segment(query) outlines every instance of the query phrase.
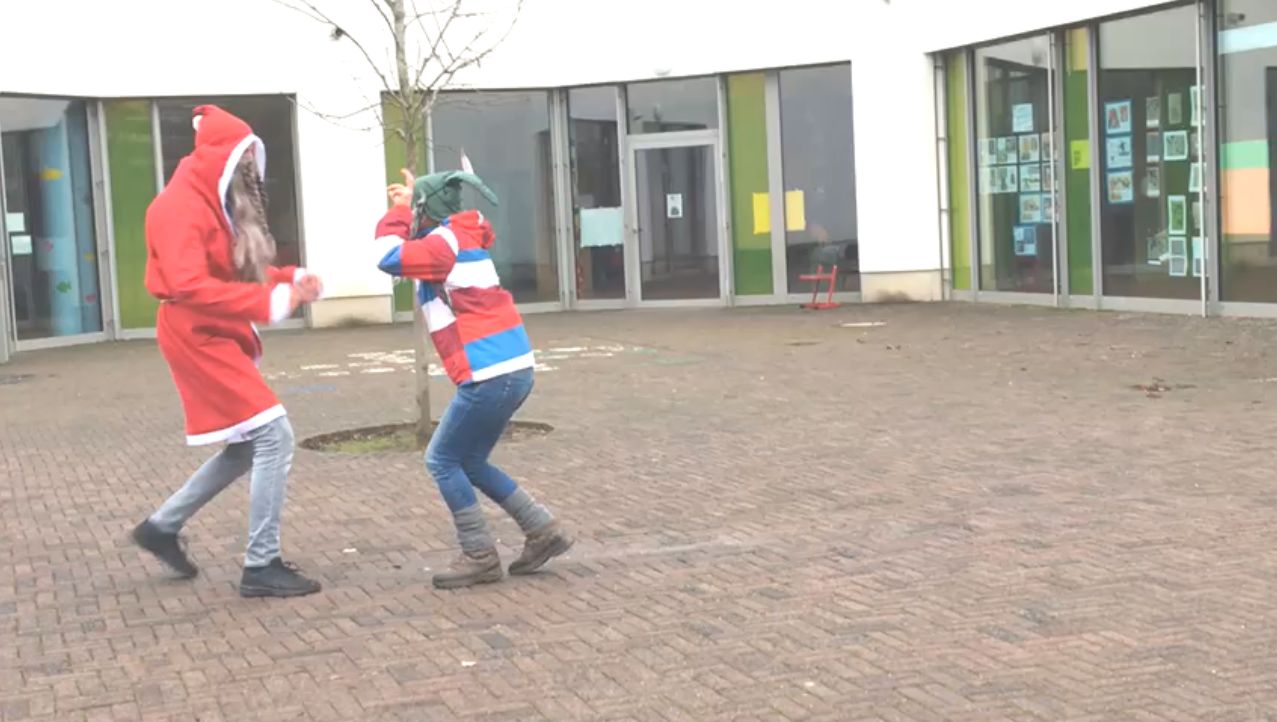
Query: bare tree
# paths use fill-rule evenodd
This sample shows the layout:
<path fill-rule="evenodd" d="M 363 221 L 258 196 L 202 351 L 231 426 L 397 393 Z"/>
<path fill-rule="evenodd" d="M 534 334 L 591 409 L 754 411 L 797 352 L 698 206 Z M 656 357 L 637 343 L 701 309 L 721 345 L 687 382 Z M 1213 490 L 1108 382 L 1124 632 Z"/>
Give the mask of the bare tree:
<path fill-rule="evenodd" d="M 463 70 L 479 65 L 508 37 L 521 12 L 524 0 L 511 0 L 508 22 L 496 22 L 491 13 L 475 9 L 483 0 L 363 0 L 273 0 L 279 4 L 325 26 L 332 41 L 351 45 L 379 81 L 379 93 L 365 106 L 345 116 L 327 114 L 318 109 L 307 109 L 336 122 L 372 110 L 389 143 L 402 143 L 406 169 L 416 175 L 425 142 L 425 120 L 441 89 L 448 87 Z M 427 342 L 423 313 L 414 301 L 414 340 L 418 442 L 424 447 L 432 432 L 429 380 L 430 346 Z M 355 27 L 372 29 L 353 31 L 336 16 L 338 6 L 348 21 L 366 21 Z M 360 7 L 365 17 L 350 17 Z"/>

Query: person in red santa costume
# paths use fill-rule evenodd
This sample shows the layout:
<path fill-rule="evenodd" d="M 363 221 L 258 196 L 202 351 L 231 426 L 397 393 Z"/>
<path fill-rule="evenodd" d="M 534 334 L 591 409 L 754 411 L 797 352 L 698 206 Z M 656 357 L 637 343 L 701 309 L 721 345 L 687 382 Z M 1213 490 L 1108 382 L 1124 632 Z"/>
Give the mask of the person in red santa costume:
<path fill-rule="evenodd" d="M 251 471 L 248 542 L 240 588 L 242 596 L 289 597 L 317 593 L 321 586 L 281 559 L 280 520 L 295 441 L 284 408 L 258 371 L 263 346 L 255 324 L 280 322 L 290 317 L 300 304 L 316 301 L 323 289 L 319 278 L 298 267 L 273 267 L 276 246 L 267 224 L 264 179 L 266 158 L 264 144 L 244 121 L 215 106 L 207 105 L 194 110 L 195 143 L 193 152 L 182 160 L 170 182 L 149 206 L 144 225 L 148 254 L 145 282 L 148 292 L 161 301 L 156 324 L 158 345 L 176 384 L 184 411 L 187 442 L 191 445 L 226 444 L 132 534 L 134 541 L 186 579 L 199 572 L 187 556 L 178 533 L 188 519 L 236 479 Z"/>

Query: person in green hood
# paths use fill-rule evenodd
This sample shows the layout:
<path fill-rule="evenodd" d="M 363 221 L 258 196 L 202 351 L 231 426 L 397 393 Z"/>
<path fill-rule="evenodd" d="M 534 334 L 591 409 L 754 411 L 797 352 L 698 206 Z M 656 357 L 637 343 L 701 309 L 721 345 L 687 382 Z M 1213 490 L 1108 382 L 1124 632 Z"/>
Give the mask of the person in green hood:
<path fill-rule="evenodd" d="M 498 196 L 469 169 L 432 174 L 417 179 L 404 170 L 405 182 L 388 188 L 392 206 L 377 227 L 376 235 L 389 245 L 378 267 L 386 273 L 419 281 L 417 299 L 426 319 L 432 341 L 457 391 L 430 440 L 425 462 L 453 516 L 462 553 L 452 565 L 434 576 L 435 587 L 453 588 L 500 580 L 504 576 L 501 562 L 476 495 L 476 489 L 498 504 L 517 522 L 527 538 L 521 556 L 510 565 L 510 574 L 528 574 L 570 549 L 574 540 L 550 512 L 488 459 L 514 414 L 532 392 L 535 360 L 530 341 L 511 294 L 502 288 L 489 250 L 496 239 L 491 225 L 479 210 L 463 207 L 462 186 L 472 186 L 493 206 Z"/>

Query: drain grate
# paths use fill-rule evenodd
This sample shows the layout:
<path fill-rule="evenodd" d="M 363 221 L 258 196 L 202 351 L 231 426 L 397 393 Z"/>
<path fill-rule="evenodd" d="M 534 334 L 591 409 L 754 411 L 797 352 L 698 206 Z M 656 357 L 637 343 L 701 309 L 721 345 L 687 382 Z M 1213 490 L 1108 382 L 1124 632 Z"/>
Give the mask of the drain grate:
<path fill-rule="evenodd" d="M 32 378 L 32 374 L 0 374 L 0 385 L 16 385 Z"/>

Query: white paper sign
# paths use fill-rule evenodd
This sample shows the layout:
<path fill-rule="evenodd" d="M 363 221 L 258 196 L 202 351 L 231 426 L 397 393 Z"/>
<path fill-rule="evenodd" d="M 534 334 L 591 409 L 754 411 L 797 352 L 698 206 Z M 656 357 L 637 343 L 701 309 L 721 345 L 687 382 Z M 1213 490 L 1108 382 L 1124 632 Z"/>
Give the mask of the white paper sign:
<path fill-rule="evenodd" d="M 666 194 L 667 218 L 674 219 L 679 219 L 683 218 L 683 195 L 674 193 L 676 194 Z"/>
<path fill-rule="evenodd" d="M 623 224 L 623 208 L 583 208 L 580 212 L 580 235 L 582 248 L 622 246 L 624 241 Z"/>
<path fill-rule="evenodd" d="M 33 251 L 32 237 L 29 235 L 15 234 L 11 234 L 10 238 L 12 254 L 16 256 L 31 255 Z"/>
<path fill-rule="evenodd" d="M 25 215 L 20 212 L 9 212 L 5 214 L 5 229 L 10 234 L 26 232 L 25 221 Z"/>
<path fill-rule="evenodd" d="M 1014 133 L 1026 133 L 1034 131 L 1034 120 L 1033 105 L 1029 103 L 1013 105 L 1012 110 L 1013 116 L 1012 120 Z"/>

